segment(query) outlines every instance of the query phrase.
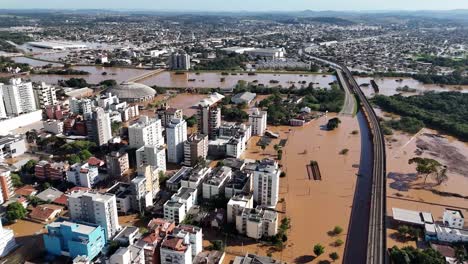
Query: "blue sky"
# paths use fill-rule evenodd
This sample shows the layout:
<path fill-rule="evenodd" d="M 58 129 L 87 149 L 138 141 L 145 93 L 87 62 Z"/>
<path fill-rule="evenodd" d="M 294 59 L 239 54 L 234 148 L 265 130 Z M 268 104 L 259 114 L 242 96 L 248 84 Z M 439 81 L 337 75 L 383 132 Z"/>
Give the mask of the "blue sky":
<path fill-rule="evenodd" d="M 89 8 L 104 9 L 113 9 L 162 10 L 185 11 L 191 10 L 202 11 L 278 11 L 282 10 L 286 11 L 311 9 L 312 10 L 436 10 L 459 9 L 468 9 L 468 0 L 163 0 L 56 0 L 0 0 L 0 9 L 17 8 L 46 8 L 85 9 Z"/>

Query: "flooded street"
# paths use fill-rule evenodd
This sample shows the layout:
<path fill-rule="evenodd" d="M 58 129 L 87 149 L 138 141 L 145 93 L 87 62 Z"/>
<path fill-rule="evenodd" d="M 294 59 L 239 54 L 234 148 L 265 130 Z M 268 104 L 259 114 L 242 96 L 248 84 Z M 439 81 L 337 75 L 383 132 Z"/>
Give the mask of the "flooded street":
<path fill-rule="evenodd" d="M 440 92 L 445 91 L 455 91 L 468 92 L 468 86 L 454 85 L 444 85 L 428 84 L 424 84 L 414 79 L 410 78 L 404 78 L 388 77 L 382 78 L 360 77 L 354 77 L 359 85 L 365 84 L 369 84 L 373 78 L 380 89 L 379 94 L 390 96 L 396 94 L 401 93 L 401 91 L 397 91 L 397 88 L 407 86 L 418 91 L 416 92 L 404 92 L 403 95 L 415 95 L 423 92 L 430 91 L 436 91 Z M 362 91 L 366 94 L 367 97 L 372 97 L 374 94 L 374 90 L 371 85 L 367 86 L 361 86 Z"/>
<path fill-rule="evenodd" d="M 280 163 L 286 173 L 286 177 L 280 179 L 280 197 L 286 201 L 278 204 L 277 210 L 287 212 L 280 217 L 290 217 L 292 227 L 288 234 L 287 248 L 280 252 L 273 252 L 273 257 L 291 263 L 309 263 L 314 259 L 313 252 L 313 245 L 317 243 L 324 245 L 328 253 L 336 251 L 342 257 L 345 245 L 338 247 L 334 246 L 334 242 L 338 239 L 346 241 L 350 216 L 353 203 L 355 187 L 360 160 L 361 146 L 361 134 L 351 134 L 355 130 L 359 130 L 358 118 L 340 117 L 341 121 L 340 127 L 333 131 L 323 130 L 329 118 L 336 116 L 330 115 L 320 118 L 303 127 L 296 128 L 290 127 L 268 127 L 275 132 L 279 132 L 281 139 L 287 139 L 286 145 L 283 149 L 283 159 Z M 259 137 L 252 137 L 247 149 L 242 158 L 261 159 L 267 157 L 274 157 L 275 152 L 273 146 L 278 143 L 279 139 L 275 140 L 263 151 L 256 144 Z M 265 255 L 268 248 L 253 244 L 242 247 L 238 245 L 229 246 L 230 250 L 254 253 Z M 306 167 L 313 160 L 317 161 L 321 172 L 322 181 L 309 180 Z M 337 236 L 327 234 L 337 225 L 343 227 L 343 233 Z M 328 254 L 323 255 L 316 260 L 326 260 Z M 344 149 L 348 149 L 348 153 L 344 155 L 339 153 Z"/>
<path fill-rule="evenodd" d="M 326 75 L 324 78 L 322 75 L 310 74 L 306 75 L 298 74 L 287 74 L 259 73 L 255 75 L 248 75 L 248 73 L 239 73 L 224 75 L 220 72 L 202 72 L 198 74 L 194 72 L 179 74 L 174 73 L 176 72 L 163 72 L 159 74 L 140 81 L 140 82 L 150 86 L 155 85 L 163 87 L 188 88 L 230 88 L 235 86 L 239 80 L 244 80 L 247 82 L 252 82 L 256 81 L 257 84 L 271 87 L 280 85 L 283 87 L 289 87 L 294 84 L 297 87 L 307 86 L 311 81 L 315 87 L 329 88 L 331 86 L 328 84 L 336 80 L 335 76 L 331 75 Z M 306 84 L 299 84 L 305 80 Z M 273 80 L 278 83 L 269 83 Z"/>

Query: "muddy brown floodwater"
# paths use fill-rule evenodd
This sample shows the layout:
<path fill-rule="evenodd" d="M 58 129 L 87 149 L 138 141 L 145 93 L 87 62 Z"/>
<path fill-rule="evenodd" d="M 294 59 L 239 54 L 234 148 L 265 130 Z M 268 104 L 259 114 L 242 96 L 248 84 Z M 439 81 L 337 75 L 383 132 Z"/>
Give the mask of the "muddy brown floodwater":
<path fill-rule="evenodd" d="M 201 72 L 198 74 L 193 72 L 180 74 L 176 74 L 175 72 L 163 72 L 153 76 L 140 81 L 140 82 L 150 86 L 155 85 L 163 87 L 192 88 L 230 88 L 235 86 L 239 80 L 244 80 L 247 82 L 253 82 L 256 80 L 258 84 L 262 84 L 271 87 L 280 85 L 283 87 L 289 87 L 294 84 L 297 87 L 301 87 L 304 85 L 299 83 L 303 81 L 307 82 L 306 86 L 311 82 L 315 84 L 315 87 L 329 88 L 331 86 L 328 84 L 336 80 L 335 76 L 331 75 L 325 75 L 325 76 L 314 74 L 287 74 L 259 73 L 255 75 L 249 75 L 246 73 L 238 73 L 226 75 L 222 75 L 221 72 Z M 278 83 L 273 84 L 269 82 L 272 80 L 278 81 Z M 220 80 L 224 77 L 224 81 Z"/>
<path fill-rule="evenodd" d="M 51 74 L 43 75 L 33 74 L 26 77 L 33 81 L 38 82 L 43 81 L 47 83 L 54 84 L 61 80 L 67 80 L 71 78 L 81 78 L 85 79 L 89 83 L 96 84 L 104 80 L 113 79 L 119 82 L 123 82 L 135 77 L 140 76 L 148 72 L 148 70 L 142 69 L 126 68 L 112 67 L 90 66 L 73 66 L 72 69 L 86 71 L 90 73 L 89 75 L 57 75 Z M 102 75 L 105 71 L 106 75 Z"/>
<path fill-rule="evenodd" d="M 373 78 L 380 89 L 379 94 L 387 95 L 388 96 L 401 93 L 395 89 L 406 86 L 417 90 L 417 92 L 410 93 L 406 92 L 403 93 L 405 95 L 414 95 L 425 92 L 430 91 L 436 91 L 440 92 L 445 91 L 455 91 L 468 92 L 468 86 L 458 85 L 444 85 L 428 84 L 424 84 L 412 78 L 398 78 L 390 77 L 380 78 L 360 77 L 356 77 L 357 84 L 369 84 Z M 367 97 L 371 97 L 375 94 L 372 86 L 361 86 L 361 88 Z"/>
<path fill-rule="evenodd" d="M 320 243 L 326 247 L 327 253 L 315 260 L 328 260 L 328 253 L 337 252 L 342 256 L 345 245 L 338 247 L 332 245 L 338 238 L 346 242 L 346 238 L 353 199 L 360 157 L 360 135 L 351 135 L 352 130 L 359 130 L 359 125 L 356 118 L 348 117 L 340 117 L 342 122 L 339 128 L 334 131 L 327 131 L 323 129 L 327 122 L 327 117 L 322 117 L 303 127 L 269 127 L 271 131 L 279 132 L 281 139 L 287 139 L 286 145 L 283 149 L 283 159 L 281 163 L 286 174 L 280 181 L 280 197 L 286 201 L 278 204 L 277 210 L 286 212 L 279 217 L 291 217 L 291 229 L 288 233 L 288 241 L 285 249 L 281 252 L 273 252 L 273 257 L 291 263 L 310 263 L 313 259 L 313 244 Z M 279 143 L 280 139 L 274 140 L 264 151 L 256 145 L 259 137 L 252 137 L 248 144 L 248 149 L 241 158 L 259 159 L 270 157 L 275 157 L 274 145 Z M 256 253 L 263 256 L 267 255 L 268 247 L 263 247 L 256 244 L 242 245 L 233 245 L 228 242 L 228 251 Z M 317 161 L 322 175 L 322 181 L 310 180 L 307 174 L 306 166 L 313 160 Z M 337 236 L 331 236 L 327 233 L 337 225 L 343 227 L 343 233 Z M 346 155 L 338 154 L 344 149 L 350 149 Z M 335 116 L 328 114 L 328 119 Z"/>
<path fill-rule="evenodd" d="M 431 212 L 436 221 L 441 221 L 444 209 L 448 207 L 458 208 L 468 215 L 468 199 L 456 197 L 449 194 L 468 196 L 468 144 L 446 135 L 441 134 L 434 130 L 425 128 L 415 135 L 409 135 L 395 130 L 392 136 L 386 136 L 387 160 L 387 215 L 392 216 L 392 207 Z M 414 157 L 422 157 L 434 159 L 447 166 L 447 172 L 448 180 L 439 185 L 433 176 L 428 177 L 426 183 L 423 176 L 417 174 L 415 165 L 408 164 L 408 160 Z M 414 241 L 403 242 L 396 239 L 396 226 L 390 221 L 388 227 L 387 234 L 388 247 L 408 245 L 416 246 Z M 389 115 L 384 112 L 378 111 L 379 115 Z M 443 192 L 447 195 L 441 195 L 437 192 Z"/>

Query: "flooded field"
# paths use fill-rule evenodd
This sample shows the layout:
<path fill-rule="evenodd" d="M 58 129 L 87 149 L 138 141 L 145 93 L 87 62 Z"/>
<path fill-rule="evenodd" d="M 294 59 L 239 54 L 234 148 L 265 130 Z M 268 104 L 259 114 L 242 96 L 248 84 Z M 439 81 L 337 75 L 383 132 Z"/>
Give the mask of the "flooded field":
<path fill-rule="evenodd" d="M 296 74 L 275 74 L 259 73 L 255 75 L 249 75 L 246 73 L 238 73 L 226 75 L 222 75 L 221 72 L 202 72 L 198 74 L 193 72 L 180 74 L 177 74 L 173 72 L 162 72 L 139 82 L 149 85 L 157 85 L 163 87 L 190 88 L 230 88 L 235 86 L 239 80 L 243 80 L 247 82 L 255 82 L 267 86 L 276 86 L 289 87 L 294 84 L 297 87 L 307 86 L 311 81 L 317 87 L 329 88 L 330 87 L 329 83 L 336 80 L 335 76 L 329 75 L 325 76 L 313 74 L 306 75 Z M 304 81 L 308 84 L 303 84 L 298 83 Z M 269 83 L 273 80 L 276 83 Z"/>
<path fill-rule="evenodd" d="M 180 94 L 177 94 L 177 96 L 171 97 L 167 102 L 168 106 L 173 108 L 182 109 L 184 115 L 189 117 L 195 114 L 196 114 L 197 110 L 194 106 L 196 103 L 203 99 L 207 97 L 207 95 L 199 94 L 195 94 L 184 93 Z"/>
<path fill-rule="evenodd" d="M 287 139 L 286 145 L 283 149 L 283 159 L 281 163 L 287 176 L 280 180 L 280 197 L 285 201 L 278 204 L 277 210 L 285 212 L 280 218 L 287 217 L 291 218 L 291 229 L 288 233 L 288 241 L 285 249 L 281 252 L 272 252 L 273 258 L 291 263 L 308 263 L 314 260 L 313 251 L 313 245 L 319 243 L 325 246 L 327 253 L 320 257 L 313 262 L 328 259 L 328 253 L 337 252 L 342 258 L 345 245 L 338 247 L 334 246 L 334 242 L 338 239 L 346 241 L 347 233 L 357 176 L 360 153 L 360 135 L 350 134 L 354 130 L 360 130 L 357 118 L 341 117 L 342 122 L 339 128 L 334 131 L 326 131 L 322 128 L 327 122 L 327 117 L 323 117 L 303 127 L 296 128 L 288 127 L 268 127 L 273 131 L 279 133 L 281 138 L 274 140 L 264 151 L 256 145 L 259 137 L 252 137 L 248 144 L 248 149 L 241 158 L 259 159 L 276 156 L 273 146 L 283 139 Z M 255 253 L 265 256 L 269 251 L 269 247 L 260 245 L 256 243 L 242 245 L 228 240 L 228 252 Z M 313 160 L 318 161 L 322 176 L 322 181 L 310 180 L 307 174 L 306 166 Z M 337 225 L 343 227 L 343 233 L 337 236 L 331 236 L 327 233 Z M 338 154 L 345 148 L 349 150 L 346 155 Z M 328 118 L 334 117 L 330 114 Z"/>
<path fill-rule="evenodd" d="M 428 84 L 424 84 L 414 79 L 410 78 L 398 78 L 388 77 L 382 78 L 360 77 L 355 78 L 359 85 L 364 84 L 369 84 L 372 79 L 374 79 L 380 90 L 379 93 L 388 96 L 396 94 L 401 93 L 397 88 L 407 86 L 410 88 L 418 90 L 415 92 L 404 92 L 403 95 L 415 95 L 423 92 L 430 91 L 455 91 L 468 92 L 468 86 L 452 85 L 444 85 Z M 371 85 L 367 86 L 361 86 L 361 88 L 366 95 L 366 96 L 371 97 L 374 95 L 374 91 Z"/>
<path fill-rule="evenodd" d="M 387 215 L 392 216 L 392 207 L 431 212 L 436 221 L 441 221 L 444 209 L 450 207 L 459 209 L 468 214 L 468 199 L 453 196 L 453 194 L 468 197 L 468 191 L 468 148 L 468 144 L 446 135 L 442 135 L 431 129 L 424 128 L 417 135 L 409 135 L 395 130 L 392 136 L 386 136 L 387 158 Z M 429 176 L 425 182 L 425 175 L 418 175 L 414 164 L 408 164 L 408 160 L 414 157 L 421 157 L 435 159 L 447 167 L 447 180 L 439 185 L 434 176 Z M 399 245 L 397 246 L 410 245 L 415 246 L 415 241 L 397 241 L 395 226 L 390 225 L 387 231 L 388 239 L 388 246 Z M 389 115 L 380 110 L 379 115 Z"/>
<path fill-rule="evenodd" d="M 28 76 L 31 80 L 37 82 L 42 81 L 53 84 L 58 82 L 60 80 L 66 80 L 72 78 L 84 78 L 87 82 L 92 84 L 96 84 L 104 80 L 113 79 L 119 82 L 123 82 L 134 77 L 139 76 L 147 72 L 147 70 L 142 69 L 124 68 L 112 67 L 90 66 L 73 66 L 72 68 L 76 70 L 80 70 L 89 72 L 89 75 L 55 75 L 51 74 L 45 75 L 32 75 Z"/>

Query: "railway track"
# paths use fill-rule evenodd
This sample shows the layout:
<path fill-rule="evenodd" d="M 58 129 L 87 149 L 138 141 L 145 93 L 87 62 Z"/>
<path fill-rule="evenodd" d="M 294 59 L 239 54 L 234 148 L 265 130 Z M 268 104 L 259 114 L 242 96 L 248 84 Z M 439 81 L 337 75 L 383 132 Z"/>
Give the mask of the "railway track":
<path fill-rule="evenodd" d="M 384 138 L 377 115 L 356 81 L 349 70 L 345 65 L 308 55 L 311 58 L 330 65 L 339 71 L 342 71 L 347 81 L 353 92 L 358 98 L 361 104 L 361 107 L 365 115 L 369 129 L 371 133 L 373 146 L 372 147 L 373 162 L 372 171 L 372 180 L 370 206 L 366 258 L 366 264 L 381 264 L 388 263 L 386 239 L 386 229 L 385 225 L 386 213 L 386 158 Z"/>

